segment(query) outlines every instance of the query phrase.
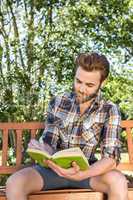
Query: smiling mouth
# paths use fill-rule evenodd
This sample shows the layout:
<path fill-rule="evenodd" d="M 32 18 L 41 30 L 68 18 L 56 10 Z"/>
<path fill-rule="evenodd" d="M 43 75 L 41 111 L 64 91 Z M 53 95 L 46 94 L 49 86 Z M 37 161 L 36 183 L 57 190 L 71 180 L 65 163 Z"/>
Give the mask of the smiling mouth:
<path fill-rule="evenodd" d="M 88 95 L 83 95 L 79 94 L 81 93 L 77 94 L 77 99 L 79 102 L 80 103 L 84 103 L 88 101 L 90 101 L 96 97 L 97 96 L 97 92 L 96 92 L 92 94 L 91 94 L 87 96 Z"/>
<path fill-rule="evenodd" d="M 77 100 L 81 100 L 84 101 L 85 100 L 87 96 L 85 95 L 80 95 L 82 94 L 78 95 L 80 94 L 77 95 Z"/>
<path fill-rule="evenodd" d="M 77 93 L 77 97 L 82 98 L 86 98 L 87 96 L 87 95 L 79 93 L 78 95 Z"/>

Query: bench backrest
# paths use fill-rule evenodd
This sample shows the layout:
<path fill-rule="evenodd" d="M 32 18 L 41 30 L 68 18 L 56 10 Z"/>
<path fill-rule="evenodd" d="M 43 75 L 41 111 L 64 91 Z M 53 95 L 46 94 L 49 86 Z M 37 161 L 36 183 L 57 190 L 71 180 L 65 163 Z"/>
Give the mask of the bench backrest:
<path fill-rule="evenodd" d="M 30 138 L 35 138 L 38 133 L 38 130 L 43 129 L 44 129 L 44 123 L 36 122 L 30 122 L 16 123 L 12 123 L 8 122 L 10 123 L 0 123 L 0 127 L 2 138 L 2 158 L 0 166 L 0 174 L 10 174 L 22 167 L 22 159 L 23 153 L 22 155 L 23 149 L 23 135 L 24 131 L 28 131 L 29 129 Z M 15 165 L 12 165 L 8 166 L 9 150 L 9 136 L 12 132 L 15 133 L 15 144 L 16 160 Z"/>
<path fill-rule="evenodd" d="M 121 163 L 118 165 L 118 169 L 122 170 L 133 171 L 133 120 L 123 120 L 121 123 L 121 127 L 126 131 L 127 141 L 127 147 L 129 158 L 129 162 L 127 163 Z"/>
<path fill-rule="evenodd" d="M 0 132 L 2 139 L 2 158 L 0 162 L 0 174 L 10 174 L 14 172 L 22 167 L 22 161 L 23 153 L 22 155 L 23 149 L 23 134 L 24 130 L 29 130 L 30 138 L 35 138 L 38 133 L 38 130 L 43 129 L 45 128 L 44 123 L 36 122 L 25 122 L 23 123 L 0 123 Z M 126 121 L 122 121 L 121 125 L 125 130 L 127 134 L 127 142 L 129 157 L 129 163 L 122 163 L 117 167 L 120 169 L 129 170 L 133 170 L 133 146 L 132 131 L 131 133 L 133 126 L 133 120 L 124 120 Z M 16 161 L 14 165 L 12 165 L 8 166 L 9 148 L 9 135 L 13 132 L 15 131 L 15 143 L 16 157 Z"/>

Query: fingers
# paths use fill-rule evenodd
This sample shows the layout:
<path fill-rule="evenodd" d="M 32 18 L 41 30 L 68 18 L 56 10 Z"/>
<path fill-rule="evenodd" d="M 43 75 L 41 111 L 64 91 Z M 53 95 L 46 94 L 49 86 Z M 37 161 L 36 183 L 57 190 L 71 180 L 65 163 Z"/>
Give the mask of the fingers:
<path fill-rule="evenodd" d="M 68 177 L 72 175 L 76 175 L 79 171 L 80 169 L 78 165 L 77 166 L 76 162 L 74 162 L 72 163 L 72 167 L 67 169 L 65 169 L 59 166 L 53 162 L 49 160 L 45 161 L 45 162 L 48 166 L 49 167 L 59 175 L 67 178 Z"/>
<path fill-rule="evenodd" d="M 72 167 L 68 169 L 65 169 L 59 166 L 50 160 L 48 160 L 44 162 L 49 166 L 47 167 L 49 167 L 56 173 L 60 176 L 63 177 L 67 178 L 71 180 L 75 180 L 78 181 L 83 180 L 83 174 L 84 176 L 83 172 L 81 173 L 80 169 L 76 162 L 74 162 L 72 163 Z"/>
<path fill-rule="evenodd" d="M 74 168 L 75 172 L 77 172 L 81 169 L 80 168 L 77 164 L 76 162 L 72 162 L 72 167 Z"/>
<path fill-rule="evenodd" d="M 55 163 L 50 160 L 47 160 L 45 161 L 50 168 L 54 170 L 58 170 L 62 169 L 63 170 L 60 166 L 56 165 Z"/>
<path fill-rule="evenodd" d="M 49 167 L 54 171 L 60 176 L 64 176 L 63 169 L 59 166 L 57 165 L 53 162 L 49 160 L 46 160 L 45 162 L 48 166 Z"/>

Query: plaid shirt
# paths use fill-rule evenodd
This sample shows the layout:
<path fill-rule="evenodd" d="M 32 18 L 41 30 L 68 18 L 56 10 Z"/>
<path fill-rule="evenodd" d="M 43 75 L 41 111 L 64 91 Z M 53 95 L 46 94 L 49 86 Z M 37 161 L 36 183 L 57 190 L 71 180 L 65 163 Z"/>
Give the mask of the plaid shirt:
<path fill-rule="evenodd" d="M 119 138 L 120 126 L 120 114 L 116 105 L 109 101 L 105 101 L 105 100 L 101 98 L 101 91 L 95 99 L 89 108 L 85 112 L 81 117 L 79 104 L 77 103 L 75 93 L 67 93 L 61 96 L 53 98 L 50 103 L 48 109 L 46 126 L 42 137 L 43 141 L 53 147 L 55 151 L 69 148 L 79 146 L 87 157 L 89 162 L 92 163 L 95 157 L 94 155 L 96 151 L 97 147 L 100 147 L 102 157 L 110 157 L 116 159 L 118 162 L 120 158 L 120 142 Z"/>

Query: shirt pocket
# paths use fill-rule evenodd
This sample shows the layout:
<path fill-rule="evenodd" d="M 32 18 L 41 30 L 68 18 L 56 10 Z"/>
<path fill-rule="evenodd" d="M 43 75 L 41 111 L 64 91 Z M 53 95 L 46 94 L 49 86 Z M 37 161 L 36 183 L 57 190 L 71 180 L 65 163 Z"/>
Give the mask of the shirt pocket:
<path fill-rule="evenodd" d="M 100 137 L 103 125 L 103 123 L 96 123 L 98 122 L 94 123 L 89 127 L 90 126 L 83 126 L 82 139 L 87 145 L 92 146 L 96 146 L 98 144 Z"/>

